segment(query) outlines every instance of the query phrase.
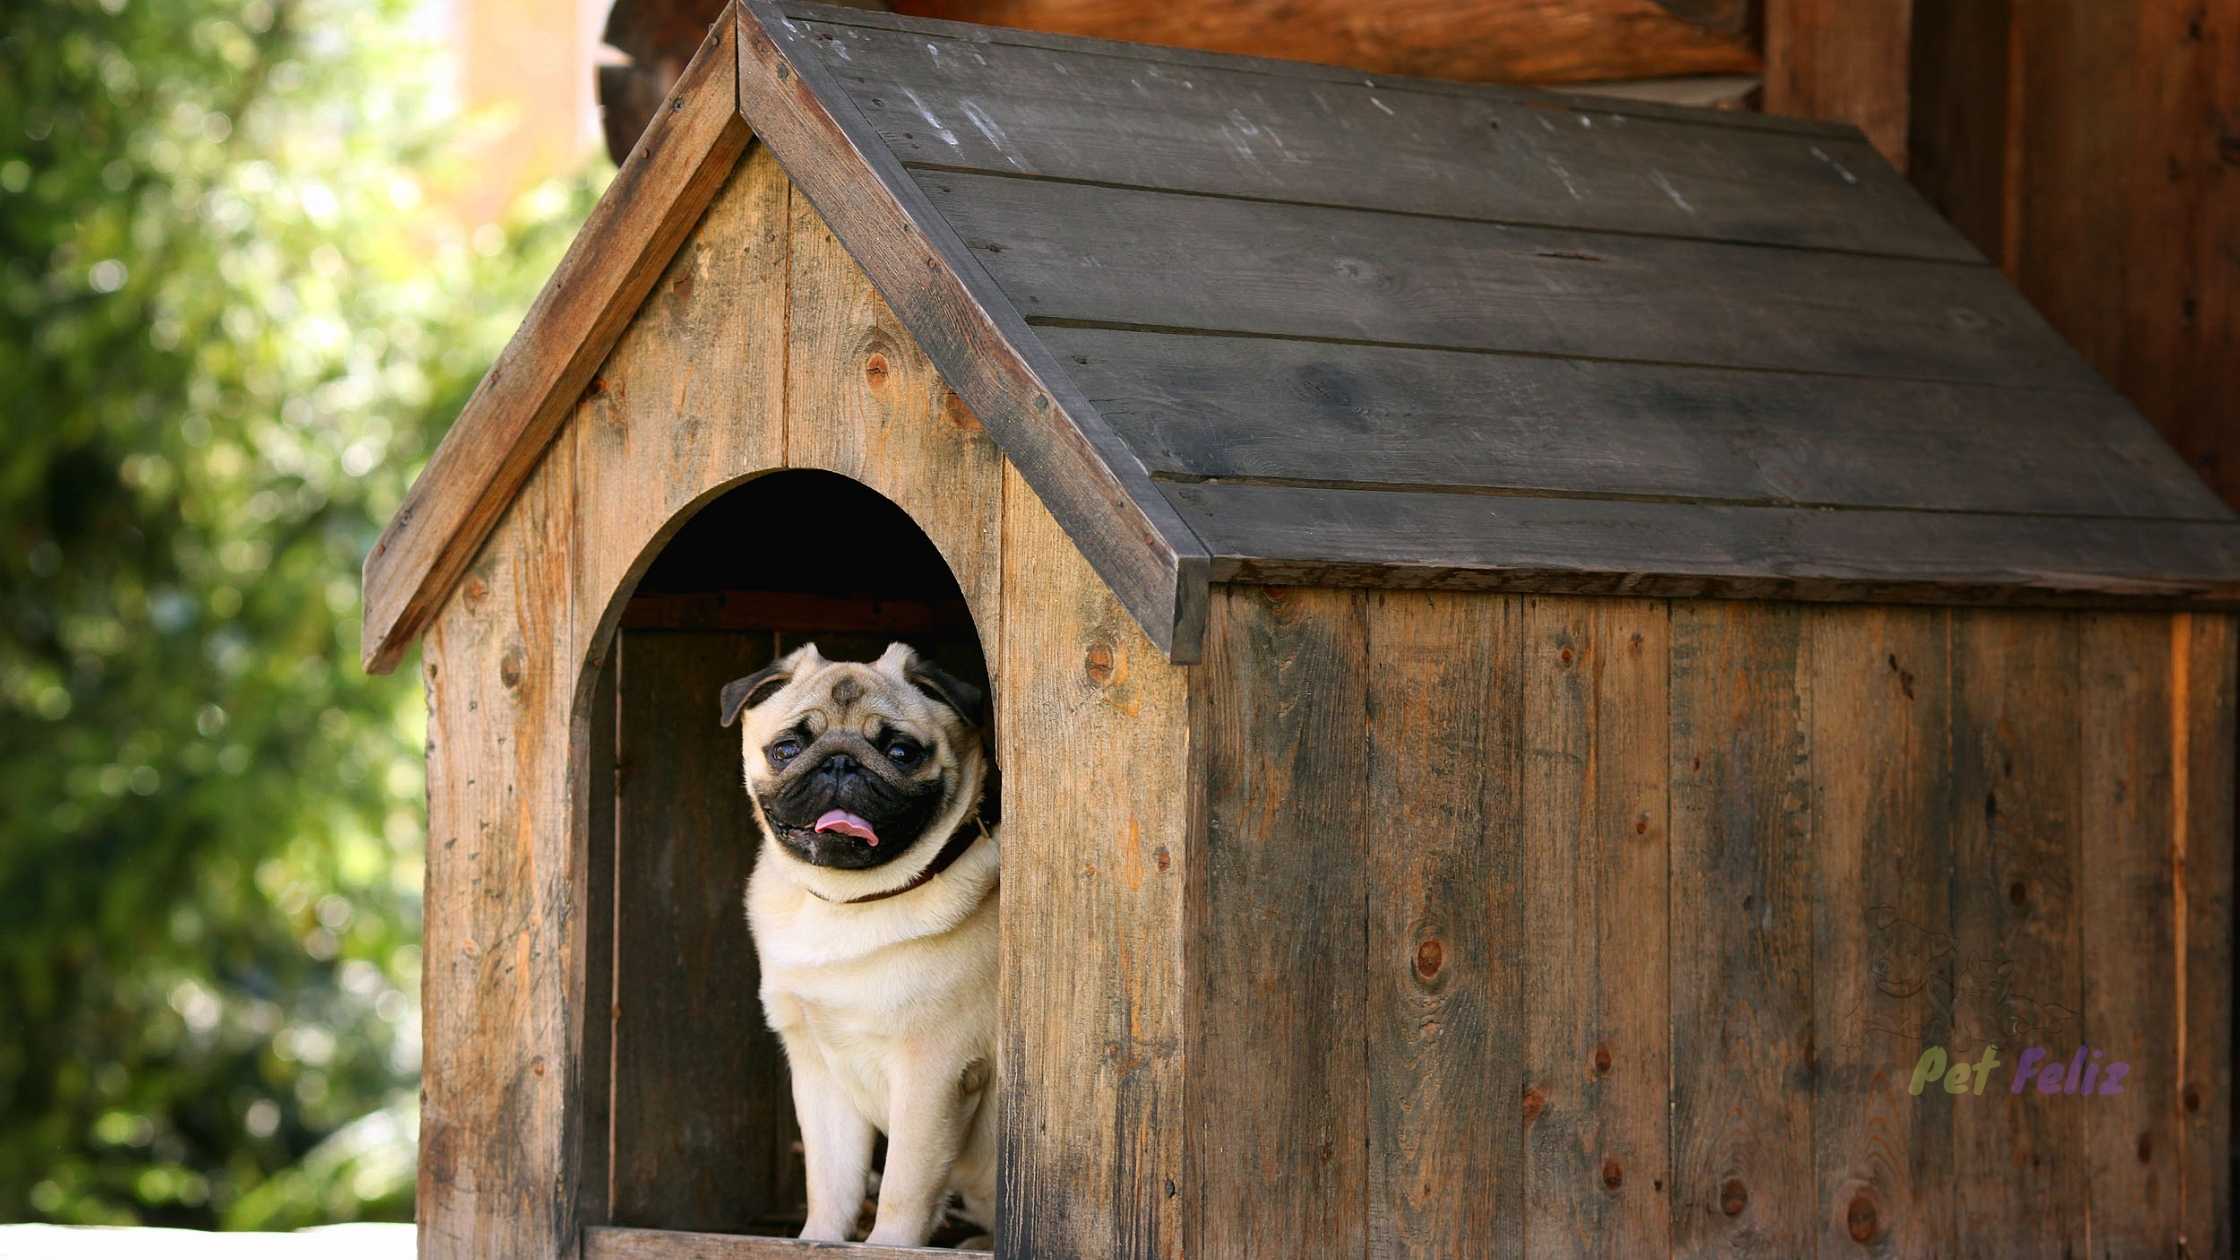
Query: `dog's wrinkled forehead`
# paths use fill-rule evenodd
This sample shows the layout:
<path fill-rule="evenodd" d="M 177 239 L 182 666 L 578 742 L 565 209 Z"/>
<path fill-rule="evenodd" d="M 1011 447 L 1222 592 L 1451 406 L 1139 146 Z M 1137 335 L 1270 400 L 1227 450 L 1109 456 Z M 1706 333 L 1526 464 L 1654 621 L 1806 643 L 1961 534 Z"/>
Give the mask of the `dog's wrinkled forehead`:
<path fill-rule="evenodd" d="M 896 642 L 875 663 L 831 662 L 822 657 L 815 644 L 805 645 L 765 669 L 725 687 L 722 702 L 726 724 L 744 712 L 746 738 L 753 743 L 761 736 L 804 725 L 813 737 L 833 728 L 867 734 L 879 727 L 901 725 L 927 735 L 958 735 L 970 723 L 964 715 L 977 700 L 976 692 L 921 662 L 912 648 Z"/>

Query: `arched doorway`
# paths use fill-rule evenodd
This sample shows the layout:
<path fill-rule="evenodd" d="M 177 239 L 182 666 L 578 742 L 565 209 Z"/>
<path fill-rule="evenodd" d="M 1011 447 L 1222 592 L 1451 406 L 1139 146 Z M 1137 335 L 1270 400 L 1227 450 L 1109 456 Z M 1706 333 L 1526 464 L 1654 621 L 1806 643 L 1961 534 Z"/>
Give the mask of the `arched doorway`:
<path fill-rule="evenodd" d="M 760 841 L 742 790 L 737 732 L 718 725 L 718 693 L 724 684 L 809 641 L 827 658 L 873 660 L 893 641 L 908 642 L 958 676 L 986 688 L 990 674 L 969 607 L 944 557 L 904 510 L 861 483 L 830 472 L 791 469 L 746 480 L 705 503 L 660 547 L 623 603 L 587 707 L 586 909 L 585 1160 L 587 1200 L 605 1200 L 604 1220 L 621 1226 L 791 1235 L 805 1208 L 798 1140 L 782 1052 L 763 1022 L 755 961 L 740 899 Z"/>

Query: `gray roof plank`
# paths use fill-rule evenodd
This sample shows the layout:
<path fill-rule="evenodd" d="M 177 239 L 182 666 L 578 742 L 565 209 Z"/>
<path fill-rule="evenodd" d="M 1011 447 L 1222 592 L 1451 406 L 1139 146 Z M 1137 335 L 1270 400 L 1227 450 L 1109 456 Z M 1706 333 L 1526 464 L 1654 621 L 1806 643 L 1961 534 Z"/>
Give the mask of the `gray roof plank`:
<path fill-rule="evenodd" d="M 1502 356 L 1287 340 L 1049 327 L 1038 330 L 1098 410 L 1153 473 L 1677 497 L 1749 502 L 2024 513 L 2225 519 L 2225 507 L 2120 396 L 2093 390 L 2040 390 L 1807 376 L 1597 361 Z"/>
<path fill-rule="evenodd" d="M 2227 522 L 2124 521 L 1870 510 L 1824 510 L 1498 495 L 1398 492 L 1206 482 L 1162 485 L 1164 493 L 1212 550 L 1215 581 L 1848 601 L 2065 605 L 2136 603 L 2230 607 L 2240 600 L 2240 527 Z"/>
<path fill-rule="evenodd" d="M 1091 186 L 1003 176 L 919 173 L 929 198 L 1028 319 L 1242 332 L 1442 347 L 1900 378 L 2100 388 L 2100 379 L 1995 269 L 1985 266 L 1534 228 Z"/>
<path fill-rule="evenodd" d="M 894 152 L 906 162 L 1175 190 L 1499 221 L 1978 261 L 1980 254 L 1861 140 L 1797 134 L 1776 138 L 1715 123 L 1636 118 L 1587 100 L 1408 91 L 1210 66 L 1171 66 L 1073 50 L 928 39 L 909 32 L 813 23 L 833 66 Z"/>

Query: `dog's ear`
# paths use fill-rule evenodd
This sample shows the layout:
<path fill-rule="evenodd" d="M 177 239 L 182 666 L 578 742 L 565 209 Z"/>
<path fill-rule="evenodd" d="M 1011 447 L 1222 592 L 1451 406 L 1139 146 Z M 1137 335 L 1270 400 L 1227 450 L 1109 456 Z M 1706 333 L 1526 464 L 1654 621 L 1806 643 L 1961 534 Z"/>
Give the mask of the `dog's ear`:
<path fill-rule="evenodd" d="M 793 659 L 788 657 L 725 685 L 720 694 L 721 725 L 728 728 L 736 721 L 743 710 L 767 700 L 791 681 Z"/>
<path fill-rule="evenodd" d="M 909 682 L 934 699 L 952 709 L 969 723 L 977 727 L 985 725 L 985 696 L 981 689 L 956 677 L 939 667 L 913 655 L 906 668 L 905 675 Z"/>

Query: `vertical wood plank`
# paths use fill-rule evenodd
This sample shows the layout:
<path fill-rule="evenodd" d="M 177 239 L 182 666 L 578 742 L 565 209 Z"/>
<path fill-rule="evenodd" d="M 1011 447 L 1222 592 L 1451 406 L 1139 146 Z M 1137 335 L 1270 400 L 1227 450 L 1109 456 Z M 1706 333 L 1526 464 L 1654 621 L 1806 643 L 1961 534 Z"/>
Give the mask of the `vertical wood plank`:
<path fill-rule="evenodd" d="M 793 1114 L 782 1049 L 766 1026 L 758 996 L 759 972 L 741 904 L 760 838 L 740 784 L 737 732 L 717 725 L 715 698 L 723 684 L 769 663 L 773 644 L 767 634 L 627 631 L 620 643 L 618 760 L 621 789 L 616 805 L 616 902 L 613 1199 L 614 1223 L 685 1230 L 744 1231 L 768 1213 L 797 1206 L 779 1195 L 797 1185 Z"/>
<path fill-rule="evenodd" d="M 791 358 L 787 389 L 785 462 L 791 467 L 827 469 L 867 484 L 905 509 L 943 552 L 987 643 L 991 678 L 1001 674 L 994 637 L 999 624 L 1004 460 L 972 411 L 962 403 L 802 194 L 791 193 L 792 301 L 786 325 Z"/>
<path fill-rule="evenodd" d="M 583 1004 L 580 1092 L 584 1118 L 581 1135 L 580 1200 L 585 1225 L 604 1225 L 610 1220 L 614 1022 L 615 870 L 617 767 L 617 653 L 608 650 L 592 684 L 585 730 L 584 849 L 578 868 L 581 883 Z"/>
<path fill-rule="evenodd" d="M 1940 610 L 1837 606 L 1810 612 L 1813 778 L 1813 981 L 1814 1021 L 1813 1137 L 1820 1254 L 1901 1257 L 1937 1255 L 1962 1234 L 1952 1211 L 1954 1107 L 2003 1105 L 2003 1101 L 1909 1093 L 1911 1066 L 1929 1045 L 1941 1045 L 1955 1061 L 1975 1061 L 1978 1046 L 1957 1044 L 1937 1014 L 1939 995 L 1951 991 L 1950 692 L 1947 614 Z"/>
<path fill-rule="evenodd" d="M 1524 1076 L 1521 1022 L 1524 975 L 1519 899 L 1523 599 L 1438 592 L 1380 592 L 1368 597 L 1369 654 L 1378 664 L 1367 681 L 1368 805 L 1364 836 L 1367 891 L 1368 1252 L 1374 1256 L 1502 1256 L 1522 1253 L 1524 1196 L 1517 1104 Z"/>
<path fill-rule="evenodd" d="M 578 405 L 571 432 L 583 473 L 577 562 L 583 605 L 576 615 L 588 642 L 601 642 L 620 615 L 623 589 L 633 583 L 695 507 L 744 476 L 782 464 L 788 232 L 786 214 L 789 185 L 774 159 L 758 145 L 732 174 L 667 268 Z"/>
<path fill-rule="evenodd" d="M 1668 1253 L 1671 1241 L 1671 1170 L 1667 1103 L 1672 1072 L 1667 928 L 1669 724 L 1669 608 L 1661 601 L 1537 598 L 1530 600 L 1525 639 L 1524 896 L 1526 1079 L 1526 1241 L 1531 1254 L 1625 1256 Z"/>
<path fill-rule="evenodd" d="M 1204 654 L 1192 687 L 1192 731 L 1206 758 L 1203 846 L 1194 868 L 1190 1159 L 1195 1195 L 1191 1256 L 1362 1255 L 1366 1244 L 1365 873 L 1363 800 L 1367 664 L 1364 596 L 1356 591 L 1231 587 L 1215 590 Z"/>
<path fill-rule="evenodd" d="M 2173 721 L 2181 746 L 2172 763 L 2176 767 L 2178 911 L 2181 1043 L 2179 1165 L 2182 1182 L 2180 1245 L 2188 1257 L 2225 1256 L 2233 1252 L 2232 1194 L 2233 908 L 2236 665 L 2234 619 L 2227 615 L 2193 614 L 2173 617 Z"/>
<path fill-rule="evenodd" d="M 1894 166 L 1906 170 L 1909 128 L 1911 26 L 1915 0 L 1882 0 L 1862 4 L 1851 0 L 1765 0 L 1765 109 L 1768 113 L 1851 123 L 1859 127 Z"/>
<path fill-rule="evenodd" d="M 2129 1062 L 2129 1071 L 2115 1096 L 2033 1101 L 2079 1105 L 2090 1185 L 2090 1240 L 2096 1255 L 2176 1255 L 2179 1203 L 2177 975 L 2174 907 L 2174 738 L 2183 718 L 2173 707 L 2171 619 L 2159 614 L 2094 613 L 2080 618 L 2081 681 L 2080 945 L 2084 1046 L 2105 1056 L 2099 1063 Z M 2054 1055 L 2072 1051 L 2069 1045 L 2054 1045 Z"/>
<path fill-rule="evenodd" d="M 1674 1205 L 1674 1252 L 1799 1256 L 1811 1248 L 1817 1219 L 1811 1167 L 1811 871 L 1809 642 L 1803 610 L 1794 606 L 1684 600 L 1672 606 L 1671 755 L 1671 918 Z"/>
<path fill-rule="evenodd" d="M 1953 883 L 1951 888 L 1955 980 L 1949 1007 L 1950 1037 L 1973 1045 L 1996 1041 L 2010 1068 L 1999 1078 L 2009 1082 L 2022 1050 L 2035 1043 L 2058 1055 L 2082 1041 L 2077 919 L 2080 913 L 2078 648 L 2076 615 L 1956 609 L 1952 616 Z M 1969 1106 L 1985 1097 L 1953 1107 L 1954 1167 L 1996 1170 L 1997 1175 L 1959 1178 L 1954 1186 L 1956 1219 L 1965 1228 L 1961 1254 L 1989 1256 L 2083 1249 L 2088 1214 L 2081 1111 L 2048 1098 L 2003 1099 L 2019 1105 Z"/>
<path fill-rule="evenodd" d="M 428 1260 L 506 1255 L 551 1256 L 575 1245 L 577 1161 L 582 1151 L 580 934 L 568 742 L 578 673 L 569 610 L 575 464 L 562 443 L 537 468 L 435 620 L 424 650 L 428 699 L 429 833 L 424 930 L 422 1114 L 417 1196 L 420 1254 Z"/>
<path fill-rule="evenodd" d="M 1166 662 L 1016 472 L 1006 471 L 1002 591 L 1008 604 L 998 700 L 999 761 L 1004 771 L 1001 1007 L 1003 1108 L 997 1246 L 999 1254 L 1176 1259 L 1184 1255 L 1185 882 L 1195 861 L 1193 739 L 1188 729 L 1187 672 Z"/>

